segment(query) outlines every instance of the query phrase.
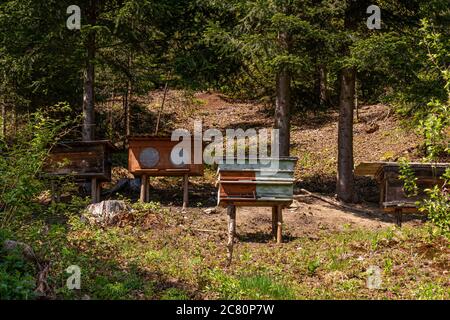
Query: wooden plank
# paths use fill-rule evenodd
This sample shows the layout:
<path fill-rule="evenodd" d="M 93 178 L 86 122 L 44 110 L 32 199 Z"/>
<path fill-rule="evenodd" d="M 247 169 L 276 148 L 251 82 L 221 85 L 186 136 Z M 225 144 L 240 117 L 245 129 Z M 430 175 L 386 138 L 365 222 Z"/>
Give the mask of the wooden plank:
<path fill-rule="evenodd" d="M 147 175 L 142 175 L 141 178 L 141 184 L 140 197 L 140 201 L 144 203 L 148 201 L 147 197 L 147 193 L 148 185 Z"/>
<path fill-rule="evenodd" d="M 277 236 L 277 227 L 278 211 L 278 206 L 273 206 L 272 209 L 272 235 L 275 240 Z"/>
<path fill-rule="evenodd" d="M 183 204 L 182 208 L 185 210 L 188 206 L 188 195 L 189 179 L 189 175 L 185 174 L 183 180 Z"/>
<path fill-rule="evenodd" d="M 98 183 L 97 178 L 96 179 L 95 177 L 91 179 L 91 200 L 93 204 L 98 203 L 98 197 L 97 199 L 98 194 L 97 189 L 98 189 L 97 184 Z"/>
<path fill-rule="evenodd" d="M 236 231 L 236 206 L 232 205 L 231 205 L 227 207 L 228 221 L 228 232 L 227 253 L 227 266 L 231 265 L 233 254 L 234 238 Z"/>
<path fill-rule="evenodd" d="M 282 242 L 282 229 L 283 221 L 282 212 L 282 208 L 281 206 L 277 206 L 277 244 L 281 244 Z"/>
<path fill-rule="evenodd" d="M 172 163 L 170 157 L 172 150 L 180 141 L 172 141 L 170 137 L 129 137 L 128 162 L 129 171 L 135 175 L 140 175 L 145 174 L 149 176 L 183 176 L 187 170 L 190 176 L 203 176 L 204 167 L 203 163 L 199 164 L 194 164 L 194 138 L 191 142 L 192 149 L 191 158 L 191 164 L 181 165 L 176 165 Z M 155 148 L 158 152 L 159 160 L 154 167 L 148 168 L 141 163 L 140 158 L 141 152 L 147 148 Z M 200 140 L 201 145 L 203 149 L 203 144 Z"/>

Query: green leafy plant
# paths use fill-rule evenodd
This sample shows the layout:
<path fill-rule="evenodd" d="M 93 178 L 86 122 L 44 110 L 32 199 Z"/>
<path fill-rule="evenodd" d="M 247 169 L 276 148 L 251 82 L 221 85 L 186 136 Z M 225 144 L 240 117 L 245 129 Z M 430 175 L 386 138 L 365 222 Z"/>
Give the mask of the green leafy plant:
<path fill-rule="evenodd" d="M 70 107 L 65 104 L 59 104 L 45 110 L 41 110 L 30 115 L 29 120 L 21 129 L 13 143 L 7 143 L 4 139 L 0 141 L 0 149 L 2 152 L 0 159 L 0 174 L 2 178 L 0 181 L 0 225 L 4 226 L 8 225 L 14 216 L 26 215 L 32 213 L 37 205 L 33 200 L 48 187 L 47 181 L 42 177 L 42 170 L 51 148 L 58 140 L 71 131 L 76 120 L 68 116 L 62 120 L 58 120 L 52 117 L 54 112 L 59 114 L 71 111 Z"/>
<path fill-rule="evenodd" d="M 410 197 L 416 196 L 418 194 L 419 190 L 417 183 L 418 178 L 416 177 L 414 172 L 409 164 L 406 160 L 407 159 L 401 159 L 400 161 L 399 178 L 403 181 L 404 185 L 403 188 L 407 196 Z"/>

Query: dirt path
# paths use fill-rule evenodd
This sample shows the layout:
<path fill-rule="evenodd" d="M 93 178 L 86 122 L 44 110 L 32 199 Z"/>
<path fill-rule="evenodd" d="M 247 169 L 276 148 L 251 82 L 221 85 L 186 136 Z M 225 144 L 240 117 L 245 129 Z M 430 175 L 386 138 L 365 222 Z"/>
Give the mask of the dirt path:
<path fill-rule="evenodd" d="M 286 242 L 301 237 L 308 237 L 315 240 L 321 232 L 328 232 L 333 233 L 348 230 L 364 229 L 371 230 L 378 230 L 396 226 L 394 216 L 381 213 L 375 205 L 367 206 L 361 205 L 357 208 L 366 210 L 368 214 L 346 210 L 329 204 L 318 199 L 306 198 L 299 201 L 295 201 L 292 206 L 283 211 L 284 225 L 284 237 Z M 271 208 L 259 207 L 240 207 L 237 211 L 237 231 L 238 237 L 241 241 L 260 242 L 271 242 Z M 193 229 L 206 232 L 216 232 L 226 235 L 227 219 L 226 209 L 218 208 L 213 214 L 205 213 L 205 209 L 191 208 L 184 215 L 185 222 L 189 224 Z M 411 226 L 422 224 L 419 216 L 405 216 L 404 224 Z"/>

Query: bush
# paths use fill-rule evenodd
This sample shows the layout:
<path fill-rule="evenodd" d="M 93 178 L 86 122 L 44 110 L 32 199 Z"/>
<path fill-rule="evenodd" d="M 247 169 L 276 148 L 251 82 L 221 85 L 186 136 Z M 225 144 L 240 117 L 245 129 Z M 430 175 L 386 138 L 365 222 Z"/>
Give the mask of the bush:
<path fill-rule="evenodd" d="M 19 252 L 6 252 L 2 249 L 3 243 L 10 235 L 4 230 L 0 228 L 0 300 L 14 299 L 32 299 L 36 296 L 34 292 L 35 284 L 34 272 L 35 274 L 34 266 L 30 263 L 24 260 Z"/>
<path fill-rule="evenodd" d="M 41 172 L 44 164 L 48 156 L 50 148 L 63 136 L 70 131 L 70 125 L 74 124 L 74 120 L 67 117 L 62 120 L 58 120 L 51 117 L 53 112 L 65 112 L 71 110 L 66 104 L 60 104 L 45 111 L 38 111 L 30 116 L 29 120 L 19 132 L 12 143 L 6 143 L 5 138 L 0 139 L 0 149 L 1 153 L 0 162 L 0 210 L 0 226 L 7 226 L 11 221 L 13 217 L 21 216 L 29 214 L 35 209 L 36 205 L 33 201 L 36 197 L 46 189 L 46 182 L 41 176 Z"/>
<path fill-rule="evenodd" d="M 427 212 L 430 219 L 432 223 L 438 227 L 445 235 L 450 235 L 450 191 L 448 188 L 448 184 L 450 181 L 450 169 L 447 169 L 446 174 L 443 176 L 446 180 L 444 187 L 442 189 L 436 186 L 432 189 L 426 190 L 430 198 L 426 200 L 422 203 L 420 210 L 423 212 Z"/>

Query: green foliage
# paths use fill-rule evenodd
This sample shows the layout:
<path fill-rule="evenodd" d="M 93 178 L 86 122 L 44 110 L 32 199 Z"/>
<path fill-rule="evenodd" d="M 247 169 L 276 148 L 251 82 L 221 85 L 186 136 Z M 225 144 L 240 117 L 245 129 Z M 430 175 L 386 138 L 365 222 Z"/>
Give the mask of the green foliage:
<path fill-rule="evenodd" d="M 429 217 L 431 222 L 439 228 L 442 232 L 448 236 L 450 236 L 450 192 L 449 188 L 450 182 L 450 169 L 447 169 L 446 173 L 443 178 L 445 180 L 443 189 L 436 186 L 431 189 L 427 189 L 426 191 L 430 199 L 425 199 L 421 206 L 420 210 L 427 213 Z"/>
<path fill-rule="evenodd" d="M 414 172 L 411 168 L 409 164 L 406 160 L 407 159 L 401 159 L 400 162 L 399 179 L 401 179 L 404 183 L 404 184 L 403 188 L 407 196 L 412 197 L 417 195 L 419 191 L 417 184 L 417 182 L 418 178 L 416 177 Z"/>
<path fill-rule="evenodd" d="M 0 159 L 0 174 L 2 178 L 0 182 L 0 222 L 3 226 L 7 225 L 14 216 L 30 215 L 36 207 L 35 198 L 37 196 L 46 189 L 46 183 L 42 176 L 42 170 L 50 149 L 56 141 L 70 131 L 70 126 L 74 124 L 74 120 L 69 117 L 62 120 L 53 118 L 55 112 L 60 114 L 70 110 L 68 106 L 64 104 L 59 104 L 45 111 L 41 110 L 31 115 L 29 121 L 17 135 L 16 140 L 12 144 L 8 143 L 4 140 L 0 140 L 0 149 L 2 152 Z"/>
<path fill-rule="evenodd" d="M 292 289 L 284 283 L 275 281 L 270 275 L 261 274 L 252 276 L 243 276 L 236 278 L 229 275 L 218 269 L 214 269 L 209 271 L 207 275 L 209 285 L 207 285 L 207 290 L 217 292 L 220 299 L 229 299 L 233 300 L 242 299 L 294 299 L 295 295 Z"/>
<path fill-rule="evenodd" d="M 161 295 L 161 300 L 188 300 L 189 297 L 188 296 L 184 290 L 177 288 L 170 288 L 166 290 L 165 290 L 162 296 Z"/>
<path fill-rule="evenodd" d="M 317 270 L 320 266 L 321 265 L 319 260 L 318 259 L 314 259 L 314 260 L 309 261 L 307 265 L 308 272 L 310 275 L 314 275 L 315 274 Z"/>
<path fill-rule="evenodd" d="M 280 283 L 275 283 L 271 277 L 266 275 L 255 275 L 257 276 L 244 277 L 239 280 L 241 289 L 245 292 L 245 297 L 248 299 L 276 299 L 287 300 L 294 299 L 294 295 L 291 289 L 287 285 Z"/>
<path fill-rule="evenodd" d="M 427 19 L 423 19 L 421 31 L 423 38 L 421 44 L 427 48 L 427 56 L 431 69 L 438 74 L 443 82 L 443 88 L 447 94 L 447 101 L 435 99 L 428 103 L 428 109 L 418 125 L 418 130 L 424 137 L 424 145 L 426 153 L 426 160 L 431 161 L 437 161 L 441 155 L 446 153 L 450 154 L 450 136 L 448 131 L 450 130 L 450 67 L 447 65 L 450 60 L 450 37 L 445 38 L 444 35 L 437 31 L 434 27 Z M 442 178 L 445 181 L 442 187 L 438 186 L 425 190 L 429 198 L 420 203 L 420 210 L 427 213 L 431 222 L 435 225 L 445 234 L 450 235 L 450 196 L 448 190 L 450 178 L 450 169 L 448 169 Z M 400 172 L 400 177 L 405 183 L 404 188 L 407 193 L 413 195 L 417 194 L 416 179 L 412 171 L 404 161 Z"/>
<path fill-rule="evenodd" d="M 0 300 L 15 299 L 33 299 L 35 296 L 34 289 L 36 285 L 34 277 L 35 270 L 33 265 L 29 262 L 25 261 L 19 252 L 5 252 L 1 245 L 0 248 Z M 7 233 L 4 229 L 0 229 L 0 244 L 2 244 L 6 239 L 10 239 L 11 235 Z"/>

